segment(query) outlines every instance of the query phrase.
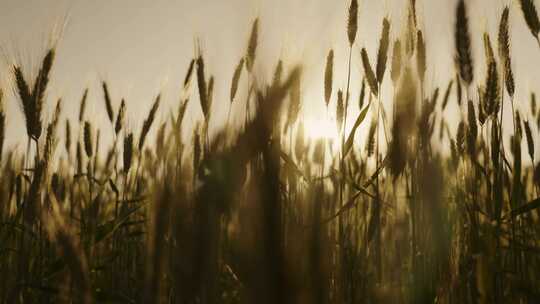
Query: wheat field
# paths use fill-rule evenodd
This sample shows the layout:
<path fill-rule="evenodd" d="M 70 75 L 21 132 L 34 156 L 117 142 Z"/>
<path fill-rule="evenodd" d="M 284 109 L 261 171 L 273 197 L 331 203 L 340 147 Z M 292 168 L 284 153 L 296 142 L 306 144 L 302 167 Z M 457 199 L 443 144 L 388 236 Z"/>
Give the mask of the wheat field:
<path fill-rule="evenodd" d="M 108 122 L 102 125 L 87 110 L 89 88 L 80 93 L 79 109 L 75 119 L 65 116 L 63 99 L 51 100 L 47 93 L 59 49 L 53 40 L 31 72 L 13 59 L 3 72 L 8 79 L 0 97 L 0 159 L 0 303 L 492 303 L 540 303 L 540 164 L 534 155 L 540 136 L 540 111 L 534 91 L 527 92 L 528 100 L 516 100 L 515 93 L 529 88 L 514 79 L 512 23 L 525 23 L 540 54 L 540 21 L 534 0 L 520 0 L 499 12 L 496 32 L 478 32 L 470 27 L 469 1 L 457 0 L 452 13 L 453 49 L 446 50 L 454 65 L 443 86 L 426 85 L 438 64 L 428 57 L 431 45 L 417 14 L 417 0 L 408 1 L 405 21 L 397 24 L 387 17 L 380 20 L 377 53 L 370 52 L 358 35 L 358 18 L 364 14 L 356 0 L 348 1 L 342 24 L 347 38 L 345 50 L 325 49 L 324 66 L 316 77 L 322 80 L 318 100 L 305 100 L 303 82 L 306 72 L 302 62 L 273 61 L 272 77 L 262 77 L 255 67 L 259 60 L 261 18 L 253 19 L 244 52 L 237 56 L 229 79 L 216 79 L 206 59 L 204 45 L 196 38 L 194 55 L 186 67 L 179 98 L 172 109 L 165 108 L 162 93 L 155 96 L 141 125 L 129 124 L 126 115 L 130 102 L 111 93 L 112 82 L 99 82 L 100 112 Z M 7 102 L 16 103 L 23 116 L 27 138 L 16 139 L 24 150 L 6 146 Z M 309 102 L 319 102 L 328 118 L 317 122 L 321 131 L 313 136 L 314 125 L 302 114 Z M 185 113 L 188 105 L 200 108 L 201 118 L 190 127 Z M 347 65 L 342 84 L 335 80 L 338 64 Z M 213 91 L 218 81 L 229 88 L 223 97 Z M 211 123 L 217 114 L 227 117 L 223 125 Z M 473 56 L 473 46 L 483 49 L 483 57 Z M 360 68 L 361 80 L 351 77 L 351 70 Z M 228 113 L 215 113 L 218 102 Z M 520 18 L 509 18 L 511 12 Z"/>

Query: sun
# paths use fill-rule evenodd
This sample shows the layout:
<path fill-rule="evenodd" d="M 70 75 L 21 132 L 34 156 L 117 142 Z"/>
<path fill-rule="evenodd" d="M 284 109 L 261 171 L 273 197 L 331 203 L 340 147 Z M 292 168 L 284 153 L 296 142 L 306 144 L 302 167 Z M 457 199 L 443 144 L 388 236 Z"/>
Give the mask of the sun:
<path fill-rule="evenodd" d="M 304 122 L 305 133 L 307 137 L 313 140 L 326 139 L 334 142 L 338 142 L 339 137 L 339 133 L 337 129 L 336 123 L 334 120 L 323 118 L 306 118 Z"/>

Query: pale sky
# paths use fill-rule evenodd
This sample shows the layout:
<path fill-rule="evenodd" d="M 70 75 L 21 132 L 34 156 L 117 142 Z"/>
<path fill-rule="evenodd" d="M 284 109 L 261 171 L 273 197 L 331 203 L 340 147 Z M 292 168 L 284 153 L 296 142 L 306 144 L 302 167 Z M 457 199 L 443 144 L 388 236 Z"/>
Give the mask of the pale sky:
<path fill-rule="evenodd" d="M 160 117 L 166 117 L 169 107 L 177 107 L 181 83 L 188 64 L 194 53 L 194 40 L 200 38 L 206 61 L 207 74 L 215 75 L 216 81 L 214 103 L 215 125 L 222 123 L 228 109 L 231 77 L 235 66 L 245 50 L 252 20 L 260 15 L 260 36 L 256 67 L 258 73 L 269 78 L 278 56 L 290 63 L 299 62 L 305 64 L 303 114 L 317 120 L 324 116 L 322 79 L 326 54 L 331 47 L 335 52 L 334 105 L 337 87 L 345 88 L 348 45 L 346 33 L 346 22 L 349 0 L 226 0 L 152 0 L 93 0 L 0 0 L 0 47 L 7 55 L 21 53 L 37 62 L 43 54 L 43 47 L 53 28 L 67 16 L 67 25 L 58 45 L 58 54 L 48 94 L 48 110 L 50 114 L 57 97 L 64 99 L 64 116 L 75 120 L 84 87 L 89 86 L 90 92 L 87 114 L 96 116 L 106 126 L 100 80 L 108 80 L 116 111 L 123 96 L 127 101 L 129 125 L 137 134 L 155 95 L 161 90 L 164 95 Z M 482 83 L 484 74 L 483 47 L 480 33 L 487 30 L 495 43 L 502 4 L 511 4 L 511 30 L 513 65 L 517 87 L 516 101 L 525 112 L 529 107 L 529 90 L 539 88 L 537 71 L 540 66 L 540 50 L 525 25 L 517 1 L 503 0 L 468 0 L 476 70 L 476 79 Z M 454 53 L 453 33 L 455 0 L 417 0 L 420 27 L 425 32 L 428 60 L 427 89 L 439 86 L 444 91 L 450 76 L 454 75 L 452 60 Z M 382 17 L 389 14 L 392 22 L 391 37 L 398 37 L 405 11 L 406 0 L 360 0 L 359 31 L 353 53 L 352 76 L 352 101 L 357 100 L 362 70 L 359 55 L 361 47 L 366 46 L 372 62 L 375 62 Z M 15 98 L 9 93 L 5 102 L 8 113 L 7 144 L 24 146 L 26 142 L 24 124 Z M 198 97 L 195 91 L 186 117 L 188 121 L 200 120 Z M 386 104 L 390 103 L 391 89 L 388 76 L 383 95 Z M 4 88 L 8 82 L 8 69 L 2 64 L 0 76 Z M 358 112 L 358 106 L 352 102 L 351 116 Z"/>

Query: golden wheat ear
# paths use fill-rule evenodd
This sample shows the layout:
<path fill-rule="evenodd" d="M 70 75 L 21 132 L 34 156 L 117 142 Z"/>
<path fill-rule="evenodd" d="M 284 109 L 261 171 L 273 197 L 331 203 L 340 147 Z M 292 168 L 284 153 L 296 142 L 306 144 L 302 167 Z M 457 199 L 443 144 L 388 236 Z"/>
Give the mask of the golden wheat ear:
<path fill-rule="evenodd" d="M 93 155 L 93 138 L 92 133 L 93 133 L 91 124 L 89 121 L 85 121 L 84 126 L 84 135 L 83 133 L 84 146 L 85 152 L 88 158 L 91 158 Z"/>
<path fill-rule="evenodd" d="M 244 58 L 241 58 L 234 71 L 231 83 L 230 96 L 230 100 L 231 104 L 233 102 L 237 92 L 240 79 L 244 64 Z"/>
<path fill-rule="evenodd" d="M 362 62 L 364 70 L 365 77 L 367 81 L 373 95 L 378 96 L 378 83 L 374 72 L 371 66 L 367 52 L 365 48 L 362 48 L 361 53 Z"/>
<path fill-rule="evenodd" d="M 86 105 L 88 94 L 88 88 L 86 88 L 83 93 L 80 103 L 78 119 L 79 119 L 79 123 L 81 124 L 84 122 L 84 118 L 86 109 Z"/>
<path fill-rule="evenodd" d="M 249 73 L 250 72 L 251 72 L 255 61 L 258 42 L 259 30 L 259 18 L 256 18 L 253 22 L 247 50 L 246 59 L 246 67 Z"/>
<path fill-rule="evenodd" d="M 124 145 L 123 152 L 123 171 L 125 175 L 127 175 L 132 165 L 133 153 L 133 133 L 131 132 L 124 137 L 123 147 Z"/>
<path fill-rule="evenodd" d="M 401 42 L 399 39 L 394 42 L 392 53 L 391 72 L 391 78 L 394 85 L 394 87 L 396 87 L 401 73 L 402 57 L 402 49 Z"/>
<path fill-rule="evenodd" d="M 526 23 L 533 36 L 537 41 L 540 47 L 539 32 L 540 34 L 540 22 L 534 1 L 535 0 L 519 0 L 522 12 Z"/>
<path fill-rule="evenodd" d="M 386 69 L 386 67 L 388 56 L 389 43 L 390 23 L 387 17 L 383 18 L 382 30 L 381 35 L 379 43 L 379 48 L 377 56 L 376 73 L 377 83 L 382 83 Z"/>
<path fill-rule="evenodd" d="M 334 51 L 331 49 L 328 54 L 326 59 L 326 63 L 324 77 L 324 93 L 325 103 L 327 107 L 329 103 L 331 98 L 332 93 L 333 73 L 333 71 Z"/>
<path fill-rule="evenodd" d="M 114 125 L 114 112 L 111 98 L 107 83 L 103 80 L 102 85 L 102 86 L 104 97 L 105 106 L 108 119 L 109 119 L 110 123 Z"/>
<path fill-rule="evenodd" d="M 115 124 L 115 133 L 117 137 L 124 125 L 124 123 L 126 107 L 125 99 L 122 99 L 120 107 L 118 111 L 118 112 Z"/>
<path fill-rule="evenodd" d="M 143 124 L 143 125 L 139 139 L 138 147 L 138 151 L 142 154 L 144 144 L 149 131 L 154 122 L 157 111 L 159 107 L 161 98 L 161 94 L 158 94 L 150 110 L 148 115 Z"/>
<path fill-rule="evenodd" d="M 456 10 L 455 33 L 456 60 L 458 67 L 460 78 L 464 81 L 467 86 L 471 85 L 474 78 L 474 72 L 473 61 L 471 53 L 471 38 L 470 40 L 467 12 L 466 6 L 464 0 L 459 0 Z"/>
<path fill-rule="evenodd" d="M 188 69 L 184 78 L 183 85 L 184 89 L 185 87 L 186 89 L 189 84 L 190 83 L 194 68 L 195 63 L 195 59 L 192 59 L 189 64 Z"/>
<path fill-rule="evenodd" d="M 348 13 L 348 19 L 347 30 L 348 38 L 350 46 L 352 46 L 353 45 L 355 41 L 358 28 L 358 1 L 356 0 L 351 0 Z"/>

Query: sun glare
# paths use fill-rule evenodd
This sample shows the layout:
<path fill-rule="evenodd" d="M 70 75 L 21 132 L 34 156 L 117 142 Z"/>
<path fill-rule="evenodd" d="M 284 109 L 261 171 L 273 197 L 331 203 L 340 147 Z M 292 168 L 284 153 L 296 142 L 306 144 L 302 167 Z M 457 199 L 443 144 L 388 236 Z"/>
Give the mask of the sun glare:
<path fill-rule="evenodd" d="M 338 142 L 339 137 L 339 133 L 336 126 L 336 122 L 333 120 L 321 118 L 307 118 L 304 122 L 305 132 L 306 136 L 313 140 L 322 139 L 326 139 L 330 140 L 334 142 Z"/>

